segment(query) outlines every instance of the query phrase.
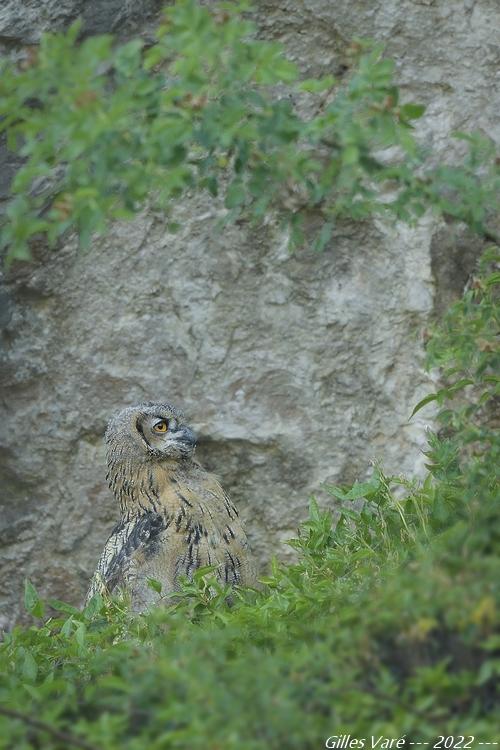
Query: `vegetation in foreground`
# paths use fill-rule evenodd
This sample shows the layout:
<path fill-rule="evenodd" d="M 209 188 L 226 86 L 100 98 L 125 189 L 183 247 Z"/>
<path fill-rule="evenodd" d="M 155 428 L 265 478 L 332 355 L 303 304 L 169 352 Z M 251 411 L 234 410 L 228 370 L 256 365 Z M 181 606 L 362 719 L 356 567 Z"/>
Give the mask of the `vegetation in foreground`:
<path fill-rule="evenodd" d="M 323 747 L 327 738 L 349 733 L 353 738 L 389 737 L 434 744 L 441 736 L 454 738 L 454 747 L 486 747 L 477 742 L 498 742 L 500 721 L 500 518 L 498 473 L 500 449 L 497 427 L 499 348 L 498 251 L 486 253 L 482 272 L 430 340 L 430 365 L 440 365 L 447 385 L 417 406 L 434 399 L 440 406 L 441 430 L 429 435 L 428 476 L 423 484 L 385 475 L 377 468 L 369 481 L 330 490 L 339 503 L 338 521 L 312 501 L 310 515 L 292 544 L 300 557 L 295 565 L 275 564 L 260 591 L 240 591 L 232 607 L 226 604 L 227 592 L 212 581 L 209 570 L 200 571 L 173 606 L 133 618 L 120 601 L 104 602 L 97 596 L 83 612 L 61 602 L 50 602 L 61 614 L 43 623 L 44 605 L 28 582 L 25 603 L 38 623 L 7 635 L 0 649 L 0 748 L 68 748 L 73 747 L 130 750 L 178 748 L 240 750 Z"/>

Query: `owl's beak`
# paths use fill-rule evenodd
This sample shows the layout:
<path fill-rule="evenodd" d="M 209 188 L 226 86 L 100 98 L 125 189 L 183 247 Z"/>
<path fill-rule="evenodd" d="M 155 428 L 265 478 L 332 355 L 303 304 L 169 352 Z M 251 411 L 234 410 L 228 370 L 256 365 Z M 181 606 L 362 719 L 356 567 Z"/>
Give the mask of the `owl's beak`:
<path fill-rule="evenodd" d="M 188 427 L 181 427 L 176 433 L 175 437 L 177 441 L 185 445 L 186 447 L 193 448 L 196 446 L 197 439 L 195 433 Z"/>

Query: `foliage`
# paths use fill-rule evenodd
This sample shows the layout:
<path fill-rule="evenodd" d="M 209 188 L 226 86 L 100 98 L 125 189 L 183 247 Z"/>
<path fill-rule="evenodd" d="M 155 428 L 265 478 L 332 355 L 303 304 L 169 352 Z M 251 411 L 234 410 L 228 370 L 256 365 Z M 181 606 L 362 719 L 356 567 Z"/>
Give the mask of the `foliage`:
<path fill-rule="evenodd" d="M 442 366 L 451 386 L 438 392 L 444 431 L 430 436 L 429 475 L 422 484 L 386 475 L 377 467 L 370 479 L 347 488 L 331 487 L 337 519 L 311 502 L 310 516 L 291 543 L 299 558 L 294 565 L 275 564 L 258 591 L 238 591 L 228 607 L 228 592 L 213 580 L 209 569 L 200 570 L 171 607 L 132 617 L 123 602 L 94 598 L 83 612 L 59 601 L 49 603 L 59 614 L 43 622 L 44 607 L 31 583 L 26 585 L 26 606 L 39 623 L 7 634 L 0 651 L 0 746 L 17 749 L 78 747 L 135 750 L 169 748 L 244 750 L 321 747 L 333 735 L 406 737 L 408 742 L 432 742 L 440 735 L 473 735 L 475 743 L 497 741 L 500 715 L 500 579 L 498 575 L 500 520 L 497 482 L 499 439 L 491 423 L 498 361 L 498 256 L 488 253 L 482 275 L 449 314 L 442 329 L 435 332 L 429 346 L 430 360 Z M 455 383 L 469 379 L 464 401 L 457 404 Z"/>
<path fill-rule="evenodd" d="M 352 68 L 349 80 L 341 84 L 329 76 L 300 82 L 298 69 L 286 59 L 282 46 L 257 39 L 249 8 L 244 2 L 202 6 L 195 0 L 179 0 L 166 11 L 155 42 L 149 47 L 140 39 L 117 45 L 110 35 L 79 40 L 80 25 L 76 24 L 65 34 L 44 35 L 39 50 L 17 67 L 5 61 L 0 65 L 0 130 L 25 161 L 14 178 L 0 245 L 7 248 L 7 260 L 30 258 L 30 240 L 43 236 L 53 245 L 68 228 L 77 228 L 82 245 L 88 245 L 92 233 L 104 230 L 109 220 L 130 217 L 148 202 L 168 211 L 173 201 L 193 188 L 223 195 L 229 222 L 243 213 L 258 222 L 272 210 L 289 226 L 292 244 L 304 243 L 302 224 L 307 209 L 320 214 L 324 222 L 314 244 L 320 249 L 328 242 L 336 219 L 345 215 L 357 219 L 382 212 L 407 221 L 432 208 L 463 220 L 483 232 L 490 210 L 498 204 L 500 181 L 493 144 L 477 136 L 460 136 L 470 140 L 469 155 L 463 165 L 433 167 L 412 136 L 412 122 L 424 113 L 422 105 L 400 102 L 392 61 L 382 57 L 382 47 L 356 42 L 351 46 Z M 293 103 L 309 96 L 311 116 L 303 116 Z"/>
<path fill-rule="evenodd" d="M 431 436 L 428 469 L 437 480 L 446 478 L 446 501 L 465 508 L 480 520 L 477 531 L 483 536 L 482 542 L 499 543 L 499 530 L 494 521 L 498 499 L 500 468 L 500 442 L 498 438 L 500 385 L 500 321 L 499 298 L 500 276 L 500 254 L 497 248 L 491 248 L 483 254 L 478 276 L 472 280 L 471 288 L 450 308 L 441 325 L 433 334 L 428 345 L 428 365 L 441 367 L 445 384 L 441 389 L 422 400 L 415 408 L 414 413 L 432 400 L 441 405 L 437 417 L 441 425 L 440 437 Z M 492 520 L 491 526 L 486 522 L 490 516 Z M 474 545 L 480 540 L 474 535 Z"/>

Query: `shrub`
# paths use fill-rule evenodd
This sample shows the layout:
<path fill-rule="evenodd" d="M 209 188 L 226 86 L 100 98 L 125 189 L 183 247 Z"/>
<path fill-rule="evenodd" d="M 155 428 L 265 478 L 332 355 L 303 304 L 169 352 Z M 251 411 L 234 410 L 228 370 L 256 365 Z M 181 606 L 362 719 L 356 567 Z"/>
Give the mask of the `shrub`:
<path fill-rule="evenodd" d="M 381 47 L 356 41 L 350 48 L 352 66 L 347 82 L 335 81 L 332 76 L 301 81 L 296 67 L 286 59 L 282 46 L 257 39 L 246 2 L 201 5 L 195 0 L 179 0 L 166 11 L 155 43 L 148 47 L 139 39 L 116 45 L 111 35 L 80 40 L 78 23 L 65 34 L 44 34 L 38 51 L 19 66 L 0 62 L 0 133 L 6 132 L 9 146 L 25 160 L 11 184 L 12 196 L 0 235 L 0 247 L 6 248 L 7 260 L 30 258 L 30 242 L 42 238 L 54 246 L 65 231 L 76 228 L 83 246 L 89 245 L 92 233 L 104 231 L 110 220 L 127 218 L 151 203 L 166 211 L 189 189 L 203 190 L 224 197 L 227 222 L 244 215 L 258 222 L 271 212 L 281 218 L 295 247 L 306 242 L 301 226 L 308 210 L 323 220 L 314 242 L 318 249 L 327 243 L 340 216 L 361 219 L 378 213 L 409 222 L 431 209 L 465 221 L 477 231 L 491 235 L 487 219 L 497 207 L 500 190 L 499 164 L 494 143 L 478 135 L 456 134 L 470 143 L 468 154 L 461 164 L 432 166 L 435 158 L 418 147 L 411 124 L 424 113 L 424 106 L 400 100 L 392 61 L 383 57 Z M 308 115 L 303 116 L 293 102 L 309 96 Z"/>
<path fill-rule="evenodd" d="M 449 383 L 432 397 L 440 402 L 443 430 L 430 436 L 429 475 L 423 483 L 385 475 L 377 468 L 370 480 L 347 488 L 331 487 L 331 494 L 340 504 L 338 521 L 312 501 L 309 518 L 291 543 L 299 558 L 292 566 L 275 562 L 259 591 L 240 591 L 229 608 L 226 591 L 215 583 L 207 569 L 199 571 L 172 607 L 132 617 L 122 602 L 94 598 L 83 612 L 60 602 L 51 602 L 60 615 L 43 622 L 44 606 L 28 582 L 25 603 L 39 623 L 7 634 L 0 649 L 0 735 L 5 748 L 197 748 L 248 750 L 323 747 L 327 738 L 347 734 L 371 744 L 371 736 L 404 737 L 406 742 L 436 744 L 440 736 L 455 737 L 454 744 L 496 742 L 500 716 L 500 614 L 498 468 L 499 437 L 494 430 L 492 404 L 498 396 L 498 253 L 489 252 L 471 290 L 455 305 L 429 344 L 430 362 L 440 364 Z M 458 384 L 465 389 L 463 401 L 457 403 Z M 363 502 L 357 511 L 351 501 Z"/>

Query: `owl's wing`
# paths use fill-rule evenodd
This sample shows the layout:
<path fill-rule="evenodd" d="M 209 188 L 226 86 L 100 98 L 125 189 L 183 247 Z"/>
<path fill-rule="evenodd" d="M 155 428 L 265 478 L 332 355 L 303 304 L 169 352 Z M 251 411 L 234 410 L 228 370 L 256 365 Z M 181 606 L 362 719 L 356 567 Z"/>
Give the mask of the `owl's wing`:
<path fill-rule="evenodd" d="M 217 575 L 224 584 L 256 585 L 256 572 L 252 555 L 249 549 L 248 541 L 240 519 L 237 509 L 223 489 L 215 476 L 209 474 L 206 478 L 200 493 L 204 500 L 204 511 L 210 520 L 205 522 L 208 533 L 208 543 L 212 537 L 215 543 L 209 547 L 209 555 L 215 560 L 209 559 L 208 564 L 217 563 Z"/>
<path fill-rule="evenodd" d="M 249 547 L 248 540 L 236 508 L 224 492 L 225 527 L 221 536 L 227 547 L 225 554 L 224 577 L 224 582 L 249 586 L 256 585 L 256 570 L 254 560 Z"/>
<path fill-rule="evenodd" d="M 138 560 L 143 554 L 146 549 L 150 549 L 155 546 L 161 533 L 166 527 L 165 517 L 155 512 L 147 512 L 140 515 L 122 519 L 113 530 L 105 545 L 89 588 L 86 599 L 87 604 L 95 593 L 103 595 L 112 593 L 115 588 L 125 587 L 134 574 Z"/>

